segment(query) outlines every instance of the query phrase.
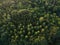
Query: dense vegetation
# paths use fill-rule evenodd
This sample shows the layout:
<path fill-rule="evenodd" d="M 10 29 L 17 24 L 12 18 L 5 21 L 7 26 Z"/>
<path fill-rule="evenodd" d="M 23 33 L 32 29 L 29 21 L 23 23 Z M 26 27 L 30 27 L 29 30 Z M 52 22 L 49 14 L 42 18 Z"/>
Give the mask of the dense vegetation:
<path fill-rule="evenodd" d="M 0 0 L 0 45 L 60 45 L 59 43 L 60 41 L 60 0 Z"/>

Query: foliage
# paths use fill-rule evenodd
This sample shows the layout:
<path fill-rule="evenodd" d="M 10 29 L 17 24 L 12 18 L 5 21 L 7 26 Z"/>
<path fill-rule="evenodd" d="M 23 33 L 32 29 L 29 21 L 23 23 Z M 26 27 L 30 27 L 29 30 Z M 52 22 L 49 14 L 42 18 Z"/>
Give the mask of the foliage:
<path fill-rule="evenodd" d="M 20 0 L 5 0 L 7 1 L 1 0 L 0 3 L 0 44 L 3 45 L 55 45 L 56 42 L 56 45 L 57 45 L 56 37 L 59 38 L 60 38 L 59 36 L 60 24 L 60 0 L 50 0 L 52 1 L 48 0 L 22 0 L 24 1 Z"/>

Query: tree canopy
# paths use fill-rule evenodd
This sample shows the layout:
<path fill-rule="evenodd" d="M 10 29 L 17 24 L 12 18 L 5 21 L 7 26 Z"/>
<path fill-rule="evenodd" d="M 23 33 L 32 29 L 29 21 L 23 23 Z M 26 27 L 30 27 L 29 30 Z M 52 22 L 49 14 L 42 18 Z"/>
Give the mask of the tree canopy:
<path fill-rule="evenodd" d="M 0 0 L 0 45 L 60 45 L 59 43 L 60 41 L 59 42 L 60 38 L 60 0 Z"/>

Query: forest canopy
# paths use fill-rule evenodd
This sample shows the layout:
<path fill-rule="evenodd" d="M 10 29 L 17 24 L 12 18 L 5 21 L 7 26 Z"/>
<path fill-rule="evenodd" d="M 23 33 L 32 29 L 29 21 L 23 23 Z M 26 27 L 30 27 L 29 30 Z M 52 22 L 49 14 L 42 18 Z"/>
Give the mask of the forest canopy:
<path fill-rule="evenodd" d="M 0 0 L 0 45 L 60 45 L 60 0 Z"/>

